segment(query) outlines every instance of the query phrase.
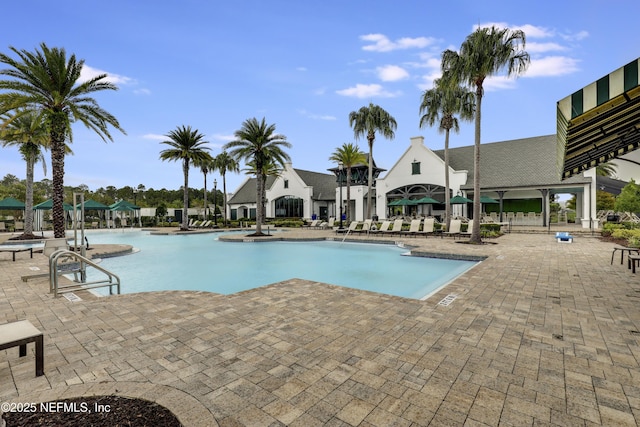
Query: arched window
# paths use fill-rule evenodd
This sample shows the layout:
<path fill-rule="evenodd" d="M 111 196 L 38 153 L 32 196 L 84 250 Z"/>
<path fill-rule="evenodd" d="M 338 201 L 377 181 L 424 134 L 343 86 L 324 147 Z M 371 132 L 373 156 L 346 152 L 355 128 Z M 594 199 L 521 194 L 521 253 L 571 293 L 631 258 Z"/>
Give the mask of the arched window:
<path fill-rule="evenodd" d="M 275 205 L 275 217 L 303 217 L 303 199 L 292 196 L 285 196 L 278 198 L 274 201 Z"/>

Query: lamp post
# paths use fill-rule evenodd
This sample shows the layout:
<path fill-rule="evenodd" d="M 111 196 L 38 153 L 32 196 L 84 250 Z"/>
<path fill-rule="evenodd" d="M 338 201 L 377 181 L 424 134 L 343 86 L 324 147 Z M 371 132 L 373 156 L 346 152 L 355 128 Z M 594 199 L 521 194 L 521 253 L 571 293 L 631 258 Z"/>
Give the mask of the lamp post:
<path fill-rule="evenodd" d="M 339 198 L 340 208 L 340 214 L 339 229 L 342 230 L 343 228 L 343 209 L 342 188 L 342 178 L 343 168 L 344 166 L 342 161 L 340 161 L 338 165 L 339 175 L 339 181 L 340 189 L 339 194 L 340 194 Z"/>
<path fill-rule="evenodd" d="M 216 208 L 217 196 L 217 181 L 218 180 L 214 179 L 214 222 L 217 227 L 217 212 Z"/>

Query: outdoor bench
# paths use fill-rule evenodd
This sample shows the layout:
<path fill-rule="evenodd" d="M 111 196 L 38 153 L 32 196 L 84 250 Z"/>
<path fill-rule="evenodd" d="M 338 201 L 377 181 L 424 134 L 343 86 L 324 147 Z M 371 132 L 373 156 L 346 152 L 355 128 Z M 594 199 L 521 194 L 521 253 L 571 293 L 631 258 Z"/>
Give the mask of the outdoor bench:
<path fill-rule="evenodd" d="M 632 269 L 632 273 L 636 274 L 636 265 L 640 265 L 640 255 L 634 255 L 630 253 L 629 252 L 628 259 L 628 268 Z"/>
<path fill-rule="evenodd" d="M 40 376 L 44 375 L 44 353 L 43 334 L 27 320 L 23 320 L 0 325 L 0 351 L 14 347 L 19 346 L 19 357 L 24 357 L 27 353 L 27 344 L 31 342 L 35 342 L 36 364 L 36 376 Z"/>

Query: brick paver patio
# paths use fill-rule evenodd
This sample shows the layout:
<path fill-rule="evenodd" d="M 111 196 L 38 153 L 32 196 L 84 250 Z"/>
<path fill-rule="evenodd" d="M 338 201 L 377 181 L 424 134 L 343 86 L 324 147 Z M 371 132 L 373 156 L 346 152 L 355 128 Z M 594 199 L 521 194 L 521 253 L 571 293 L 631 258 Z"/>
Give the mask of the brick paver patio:
<path fill-rule="evenodd" d="M 558 243 L 548 234 L 510 234 L 497 239 L 495 245 L 472 246 L 455 243 L 453 239 L 392 237 L 428 252 L 485 255 L 487 259 L 423 302 L 296 279 L 229 296 L 200 292 L 155 292 L 98 298 L 83 294 L 78 302 L 50 296 L 46 278 L 24 282 L 19 278 L 47 265 L 44 255 L 20 256 L 12 263 L 10 254 L 0 253 L 0 323 L 28 318 L 45 336 L 45 376 L 34 377 L 34 349 L 29 345 L 27 358 L 18 358 L 17 349 L 0 352 L 0 402 L 34 402 L 112 393 L 156 401 L 173 411 L 186 426 L 357 426 L 465 425 L 470 426 L 635 426 L 640 422 L 640 280 L 617 260 L 610 265 L 612 245 L 586 235 L 577 237 L 572 244 Z M 329 231 L 309 230 L 285 233 L 292 238 L 336 236 Z M 449 295 L 450 305 L 437 304 Z"/>

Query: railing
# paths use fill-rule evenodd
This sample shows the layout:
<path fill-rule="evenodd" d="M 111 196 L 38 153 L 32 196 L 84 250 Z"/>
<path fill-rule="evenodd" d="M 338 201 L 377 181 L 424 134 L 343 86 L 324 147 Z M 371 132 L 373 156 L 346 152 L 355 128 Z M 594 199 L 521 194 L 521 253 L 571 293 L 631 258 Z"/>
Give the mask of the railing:
<path fill-rule="evenodd" d="M 113 295 L 113 287 L 115 286 L 118 294 L 120 294 L 120 280 L 118 276 L 78 253 L 65 249 L 60 249 L 51 254 L 49 260 L 50 292 L 56 297 L 63 293 L 102 287 L 109 287 L 109 293 Z M 106 275 L 107 279 L 86 282 L 86 266 L 92 267 Z M 74 281 L 68 285 L 60 285 L 58 279 L 61 274 L 74 273 Z M 59 261 L 66 261 L 66 264 L 59 265 Z M 58 268 L 60 267 L 69 267 L 67 268 Z"/>

